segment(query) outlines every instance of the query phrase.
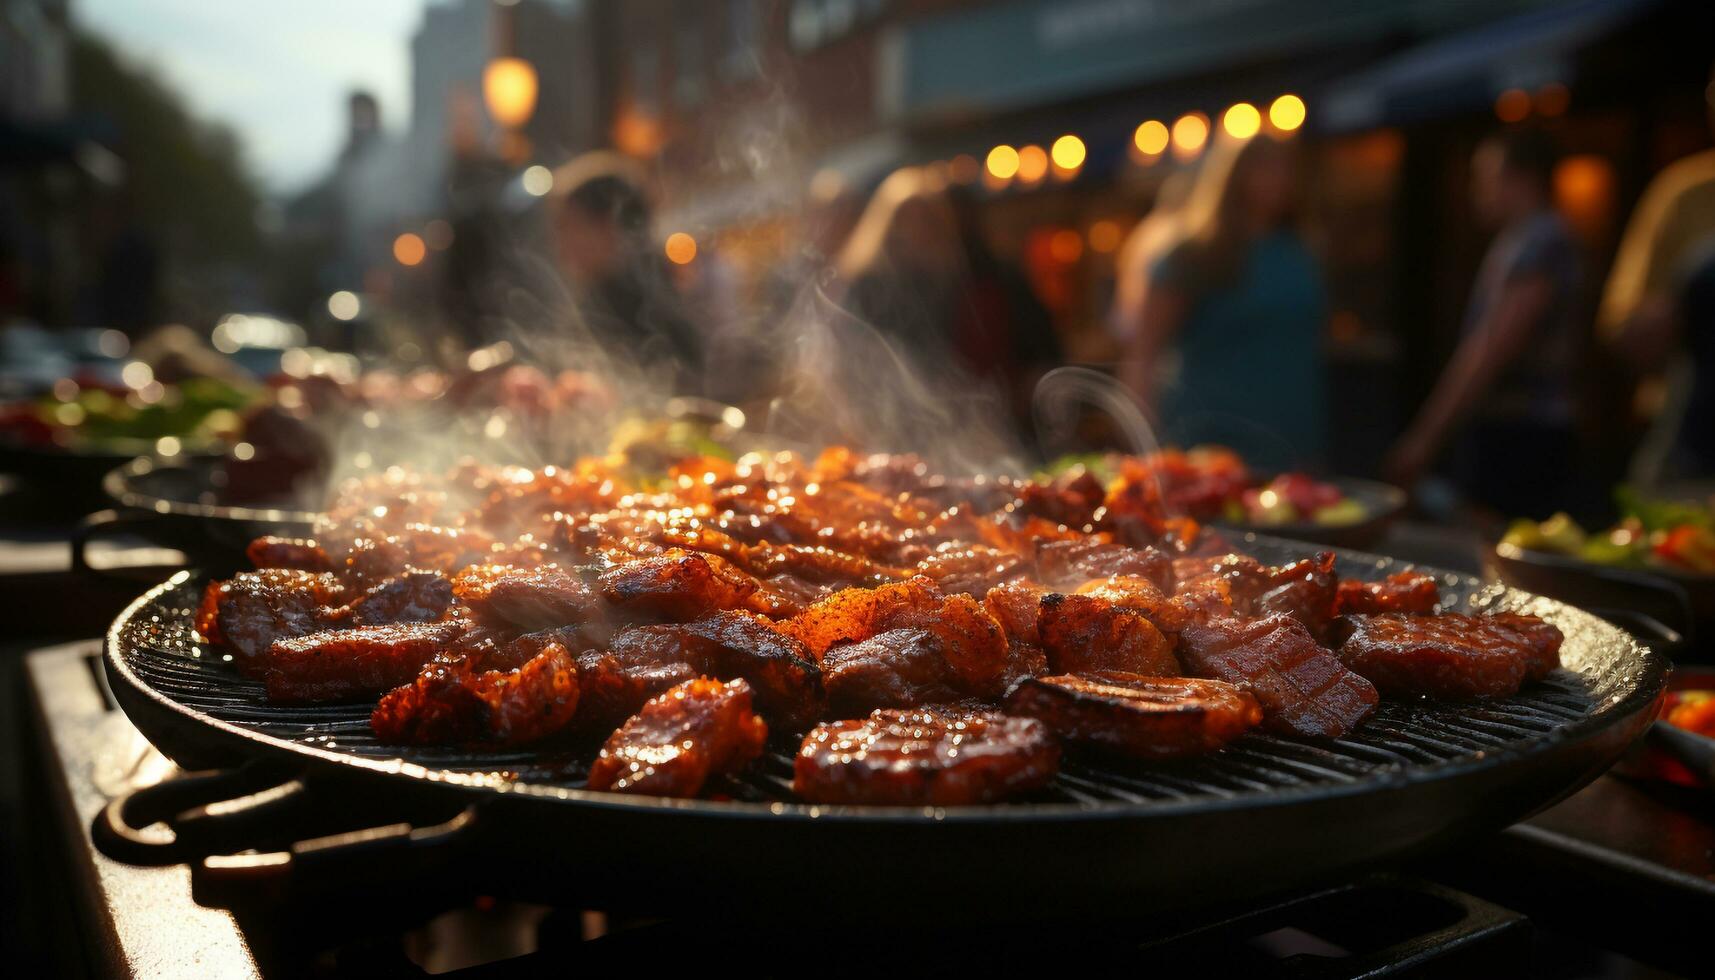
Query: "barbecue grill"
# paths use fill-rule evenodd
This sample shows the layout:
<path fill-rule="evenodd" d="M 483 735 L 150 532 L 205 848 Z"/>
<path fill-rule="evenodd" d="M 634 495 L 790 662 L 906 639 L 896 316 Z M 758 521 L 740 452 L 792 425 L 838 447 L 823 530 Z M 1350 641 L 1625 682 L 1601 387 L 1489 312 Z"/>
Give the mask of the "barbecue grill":
<path fill-rule="evenodd" d="M 1253 732 L 1220 753 L 1175 764 L 1147 766 L 1072 755 L 1047 791 L 1024 801 L 979 808 L 812 807 L 790 795 L 792 746 L 782 743 L 710 801 L 643 798 L 587 791 L 576 757 L 382 745 L 368 731 L 369 705 L 274 706 L 193 635 L 192 618 L 205 578 L 187 571 L 146 593 L 115 623 L 106 640 L 105 665 L 116 699 L 145 735 L 187 769 L 265 764 L 271 772 L 326 774 L 345 782 L 356 796 L 427 795 L 458 814 L 428 829 L 395 828 L 346 847 L 435 845 L 505 863 L 508 871 L 614 905 L 662 910 L 743 901 L 747 910 L 818 916 L 827 910 L 804 896 L 837 892 L 844 906 L 884 913 L 951 887 L 935 916 L 992 917 L 995 902 L 1022 915 L 1184 909 L 1268 894 L 1510 823 L 1563 797 L 1607 768 L 1654 718 L 1665 680 L 1665 659 L 1600 619 L 1562 604 L 1452 573 L 1438 573 L 1448 607 L 1466 611 L 1507 609 L 1541 614 L 1564 631 L 1563 669 L 1511 698 L 1462 704 L 1388 702 L 1353 736 L 1313 743 Z M 133 828 L 201 803 L 195 788 L 168 784 L 112 805 L 97 830 L 133 858 L 150 847 Z M 338 854 L 324 845 L 223 862 L 265 877 L 289 875 L 294 864 Z M 1338 555 L 1341 574 L 1375 579 L 1400 567 L 1389 559 L 1347 551 Z M 1308 546 L 1248 535 L 1244 549 L 1272 564 L 1303 557 Z M 204 795 L 255 793 L 256 779 L 214 780 Z M 245 810 L 241 804 L 193 814 L 202 828 Z M 264 794 L 261 805 L 276 806 L 294 794 L 290 781 Z M 180 845 L 166 860 L 195 858 Z"/>

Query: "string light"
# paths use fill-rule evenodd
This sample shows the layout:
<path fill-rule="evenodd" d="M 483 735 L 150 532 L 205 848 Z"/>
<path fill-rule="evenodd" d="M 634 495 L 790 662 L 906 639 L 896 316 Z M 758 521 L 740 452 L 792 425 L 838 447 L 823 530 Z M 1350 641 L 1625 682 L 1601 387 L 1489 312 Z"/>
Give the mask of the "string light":
<path fill-rule="evenodd" d="M 1076 135 L 1068 134 L 1057 138 L 1052 145 L 1050 153 L 1054 165 L 1061 170 L 1074 171 L 1082 166 L 1087 156 L 1087 149 L 1083 141 Z"/>
<path fill-rule="evenodd" d="M 1300 97 L 1290 94 L 1283 94 L 1274 100 L 1269 109 L 1268 114 L 1271 125 L 1282 132 L 1291 132 L 1302 126 L 1306 118 L 1307 110 L 1305 103 Z"/>
<path fill-rule="evenodd" d="M 1009 180 L 1018 173 L 1020 165 L 1020 154 L 1013 146 L 1002 144 L 991 149 L 986 158 L 986 168 L 988 173 L 999 180 Z"/>
<path fill-rule="evenodd" d="M 1169 143 L 1170 135 L 1168 127 L 1162 121 L 1151 119 L 1140 124 L 1134 132 L 1134 144 L 1138 151 L 1148 156 L 1156 156 L 1165 151 Z"/>
<path fill-rule="evenodd" d="M 1018 152 L 1018 166 L 1017 175 L 1020 180 L 1026 183 L 1034 183 L 1042 179 L 1047 173 L 1049 166 L 1048 153 L 1040 146 L 1032 144 L 1022 147 Z"/>
<path fill-rule="evenodd" d="M 1259 132 L 1261 127 L 1261 113 L 1249 103 L 1240 102 L 1227 109 L 1222 120 L 1223 127 L 1229 136 L 1242 140 L 1251 138 Z"/>
<path fill-rule="evenodd" d="M 1207 140 L 1209 133 L 1209 124 L 1206 116 L 1201 113 L 1192 112 L 1180 117 L 1173 125 L 1171 136 L 1176 155 L 1186 158 L 1194 157 L 1200 152 Z"/>

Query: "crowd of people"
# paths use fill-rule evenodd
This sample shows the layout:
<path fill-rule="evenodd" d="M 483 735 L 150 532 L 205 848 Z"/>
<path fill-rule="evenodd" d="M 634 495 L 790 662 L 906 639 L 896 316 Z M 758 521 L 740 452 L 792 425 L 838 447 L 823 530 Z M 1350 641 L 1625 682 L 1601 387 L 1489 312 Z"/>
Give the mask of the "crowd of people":
<path fill-rule="evenodd" d="M 1439 469 L 1476 503 L 1510 515 L 1568 506 L 1578 484 L 1576 373 L 1592 351 L 1641 375 L 1667 372 L 1673 393 L 1636 462 L 1650 477 L 1715 475 L 1715 150 L 1683 160 L 1658 175 L 1632 216 L 1596 315 L 1579 304 L 1591 276 L 1567 222 L 1554 208 L 1555 143 L 1542 130 L 1512 126 L 1480 142 L 1471 159 L 1472 208 L 1492 237 L 1470 288 L 1455 350 L 1377 471 L 1408 487 Z M 733 401 L 768 391 L 807 291 L 873 327 L 907 367 L 948 386 L 977 384 L 997 393 L 1019 426 L 1028 427 L 1032 389 L 1064 356 L 1052 319 L 1018 266 L 991 249 L 977 199 L 933 167 L 906 167 L 883 179 L 864 203 L 848 186 L 813 188 L 803 212 L 802 246 L 764 287 L 758 313 L 743 330 L 711 330 L 708 298 L 686 288 L 683 269 L 663 260 L 642 180 L 616 158 L 590 155 L 560 169 L 549 201 L 556 248 L 582 324 L 604 346 L 642 363 L 671 362 L 682 378 Z M 1262 135 L 1241 140 L 1222 134 L 1194 172 L 1171 176 L 1120 252 L 1109 324 L 1122 352 L 1112 372 L 1148 414 L 1163 444 L 1223 443 L 1261 461 L 1314 466 L 1327 457 L 1331 423 L 1323 340 L 1330 311 L 1321 271 L 1297 224 L 1301 206 L 1300 151 L 1293 140 Z"/>

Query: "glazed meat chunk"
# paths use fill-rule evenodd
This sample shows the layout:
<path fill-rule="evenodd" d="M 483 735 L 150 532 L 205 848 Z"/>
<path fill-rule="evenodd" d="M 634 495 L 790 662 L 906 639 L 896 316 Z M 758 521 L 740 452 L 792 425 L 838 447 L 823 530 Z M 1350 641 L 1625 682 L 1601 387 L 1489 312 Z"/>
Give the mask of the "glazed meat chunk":
<path fill-rule="evenodd" d="M 802 799 L 814 803 L 832 803 L 953 806 L 995 802 L 1039 789 L 1051 781 L 1058 768 L 1060 748 L 1046 726 L 1033 719 L 978 714 L 958 715 L 926 709 L 877 710 L 864 719 L 828 722 L 818 725 L 803 741 L 795 761 L 793 789 Z"/>
<path fill-rule="evenodd" d="M 413 623 L 368 626 L 327 631 L 276 640 L 271 646 L 261 667 L 270 702 L 313 702 L 347 700 L 370 697 L 411 681 L 438 652 L 468 628 L 464 623 Z"/>
<path fill-rule="evenodd" d="M 1139 548 L 1092 538 L 1044 542 L 1036 548 L 1037 579 L 1056 589 L 1073 589 L 1090 580 L 1122 576 L 1149 580 L 1159 589 L 1165 587 L 1172 575 L 1172 561 L 1166 554 L 1153 547 Z"/>
<path fill-rule="evenodd" d="M 262 659 L 276 640 L 307 635 L 327 627 L 339 618 L 331 607 L 344 600 L 343 586 L 331 574 L 289 569 L 267 569 L 255 572 L 246 572 L 209 586 L 197 622 L 198 631 L 211 641 L 225 644 L 239 669 L 254 676 L 260 669 Z"/>
<path fill-rule="evenodd" d="M 479 622 L 535 630 L 571 625 L 583 625 L 593 629 L 604 620 L 604 606 L 599 596 L 579 577 L 554 563 L 531 568 L 519 568 L 503 565 L 474 565 L 463 570 L 453 581 L 454 591 Z"/>
<path fill-rule="evenodd" d="M 1439 589 L 1433 577 L 1409 570 L 1392 574 L 1380 582 L 1368 582 L 1356 580 L 1343 580 L 1339 583 L 1335 611 L 1340 615 L 1359 614 L 1402 613 L 1427 615 L 1434 613 L 1440 600 Z"/>
<path fill-rule="evenodd" d="M 832 712 L 844 715 L 859 715 L 880 707 L 901 707 L 955 701 L 965 697 L 988 698 L 998 694 L 998 681 L 976 690 L 967 689 L 958 673 L 948 664 L 939 636 L 922 628 L 905 628 L 886 631 L 856 642 L 835 646 L 826 653 L 821 666 Z"/>
<path fill-rule="evenodd" d="M 741 608 L 758 589 L 757 581 L 718 557 L 680 551 L 671 551 L 664 555 L 625 562 L 601 574 L 598 583 L 602 596 L 629 616 L 681 621 L 718 611 Z"/>
<path fill-rule="evenodd" d="M 1380 698 L 1373 684 L 1345 667 L 1334 655 L 1319 645 L 1301 622 L 1281 613 L 1263 618 L 1251 620 L 1218 619 L 1188 627 L 1180 636 L 1179 656 L 1190 673 L 1238 685 L 1253 695 L 1263 707 L 1265 725 L 1279 734 L 1331 738 L 1346 735 L 1373 712 Z"/>
<path fill-rule="evenodd" d="M 1164 633 L 1174 635 L 1195 618 L 1187 607 L 1166 596 L 1151 579 L 1118 575 L 1086 582 L 1076 590 L 1077 594 L 1097 597 L 1142 616 Z"/>
<path fill-rule="evenodd" d="M 1277 613 L 1287 614 L 1303 623 L 1317 639 L 1323 638 L 1334 615 L 1338 585 L 1332 553 L 1324 552 L 1312 558 L 1277 567 L 1265 565 L 1248 556 L 1233 554 L 1215 557 L 1182 558 L 1175 562 L 1177 580 L 1176 593 L 1208 612 L 1219 612 L 1219 604 L 1229 606 L 1232 613 L 1243 616 L 1265 616 Z"/>
<path fill-rule="evenodd" d="M 1007 654 L 1003 680 L 1007 687 L 1023 677 L 1047 673 L 1048 667 L 1046 655 L 1042 648 L 1038 625 L 1041 598 L 1048 593 L 1039 586 L 1029 582 L 1012 582 L 991 589 L 984 597 L 983 607 L 1001 626 L 1007 642 Z"/>
<path fill-rule="evenodd" d="M 726 610 L 686 623 L 644 625 L 625 629 L 614 636 L 606 651 L 622 664 L 633 666 L 687 664 L 698 673 L 723 679 L 741 678 L 749 682 L 759 709 L 785 730 L 801 731 L 818 717 L 825 701 L 822 672 L 802 643 L 757 614 Z"/>
<path fill-rule="evenodd" d="M 383 742 L 398 744 L 466 744 L 505 747 L 538 741 L 565 729 L 577 712 L 580 695 L 577 664 L 566 648 L 554 641 L 538 646 L 515 643 L 437 657 L 429 662 L 412 682 L 391 691 L 380 700 L 371 716 L 371 728 Z"/>
<path fill-rule="evenodd" d="M 332 563 L 318 543 L 312 539 L 263 536 L 255 539 L 247 546 L 246 556 L 257 569 L 278 568 L 298 569 L 319 572 L 332 570 Z"/>
<path fill-rule="evenodd" d="M 1285 613 L 1302 623 L 1319 642 L 1326 638 L 1329 626 L 1335 615 L 1338 582 L 1334 569 L 1334 554 L 1323 551 L 1314 558 L 1301 560 L 1281 567 L 1264 566 L 1264 576 L 1260 592 L 1251 600 L 1249 610 L 1255 616 Z"/>
<path fill-rule="evenodd" d="M 576 657 L 580 693 L 579 706 L 573 727 L 582 734 L 608 733 L 642 708 L 650 698 L 698 676 L 698 672 L 690 664 L 680 661 L 662 663 L 650 662 L 625 662 L 611 652 L 599 650 L 587 650 Z"/>
<path fill-rule="evenodd" d="M 438 621 L 445 616 L 453 598 L 453 585 L 437 572 L 408 572 L 373 586 L 346 608 L 349 621 L 353 626 L 370 626 L 394 623 L 420 623 Z"/>
<path fill-rule="evenodd" d="M 1144 616 L 1096 596 L 1051 594 L 1042 598 L 1039 625 L 1041 641 L 1050 670 L 1063 674 L 1110 670 L 1149 676 L 1177 676 L 1184 672 L 1174 655 L 1171 642 Z"/>
<path fill-rule="evenodd" d="M 751 687 L 741 679 L 725 683 L 700 677 L 677 686 L 649 701 L 638 714 L 627 721 L 604 745 L 589 772 L 588 784 L 591 789 L 679 797 L 695 797 L 702 792 L 710 778 L 736 772 L 760 755 L 768 734 L 765 722 L 751 710 Z"/>
<path fill-rule="evenodd" d="M 1432 616 L 1413 616 L 1393 613 L 1348 617 L 1350 634 L 1338 649 L 1341 660 L 1388 695 L 1429 697 L 1450 700 L 1513 695 L 1525 681 L 1539 678 L 1558 665 L 1559 630 L 1535 617 L 1514 615 L 1478 616 L 1451 613 Z"/>
<path fill-rule="evenodd" d="M 1017 576 L 1024 561 L 1017 554 L 984 546 L 959 543 L 938 547 L 935 552 L 917 564 L 917 572 L 934 581 L 944 594 L 982 595 L 992 588 Z"/>
<path fill-rule="evenodd" d="M 1191 678 L 1156 678 L 1114 672 L 1029 678 L 1011 689 L 1005 703 L 1008 713 L 1040 719 L 1064 740 L 1139 759 L 1165 759 L 1216 751 L 1262 721 L 1262 710 L 1253 695 L 1222 681 Z"/>
<path fill-rule="evenodd" d="M 839 644 L 857 642 L 895 629 L 920 629 L 936 635 L 945 662 L 958 679 L 961 690 L 1001 692 L 1008 654 L 1007 639 L 1000 625 L 977 600 L 966 594 L 943 596 L 930 581 L 922 577 L 873 589 L 846 589 L 817 603 L 789 623 L 786 630 L 801 639 L 818 660 Z"/>

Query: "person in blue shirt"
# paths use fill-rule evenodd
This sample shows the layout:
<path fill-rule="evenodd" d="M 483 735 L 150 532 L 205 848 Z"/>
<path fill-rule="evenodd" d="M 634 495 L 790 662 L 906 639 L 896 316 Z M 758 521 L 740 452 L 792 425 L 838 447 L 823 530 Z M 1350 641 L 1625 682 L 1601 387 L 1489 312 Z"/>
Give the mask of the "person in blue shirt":
<path fill-rule="evenodd" d="M 1553 208 L 1552 177 L 1558 154 L 1551 139 L 1539 130 L 1524 128 L 1501 132 L 1479 143 L 1472 160 L 1472 196 L 1477 217 L 1496 231 L 1471 289 L 1458 346 L 1423 405 L 1391 451 L 1383 471 L 1401 486 L 1411 486 L 1445 453 L 1463 490 L 1476 502 L 1506 515 L 1542 516 L 1577 505 L 1573 377 L 1581 345 L 1576 299 L 1580 282 L 1578 247 L 1565 221 Z"/>
<path fill-rule="evenodd" d="M 1145 288 L 1126 290 L 1114 324 L 1128 339 L 1118 374 L 1156 418 L 1161 442 L 1183 445 L 1221 442 L 1261 469 L 1313 466 L 1325 458 L 1328 438 L 1326 372 L 1322 349 L 1327 304 L 1318 264 L 1292 227 L 1298 204 L 1298 168 L 1294 143 L 1265 134 L 1244 141 L 1221 136 L 1204 162 L 1187 200 L 1173 215 L 1164 248 L 1147 270 Z"/>

